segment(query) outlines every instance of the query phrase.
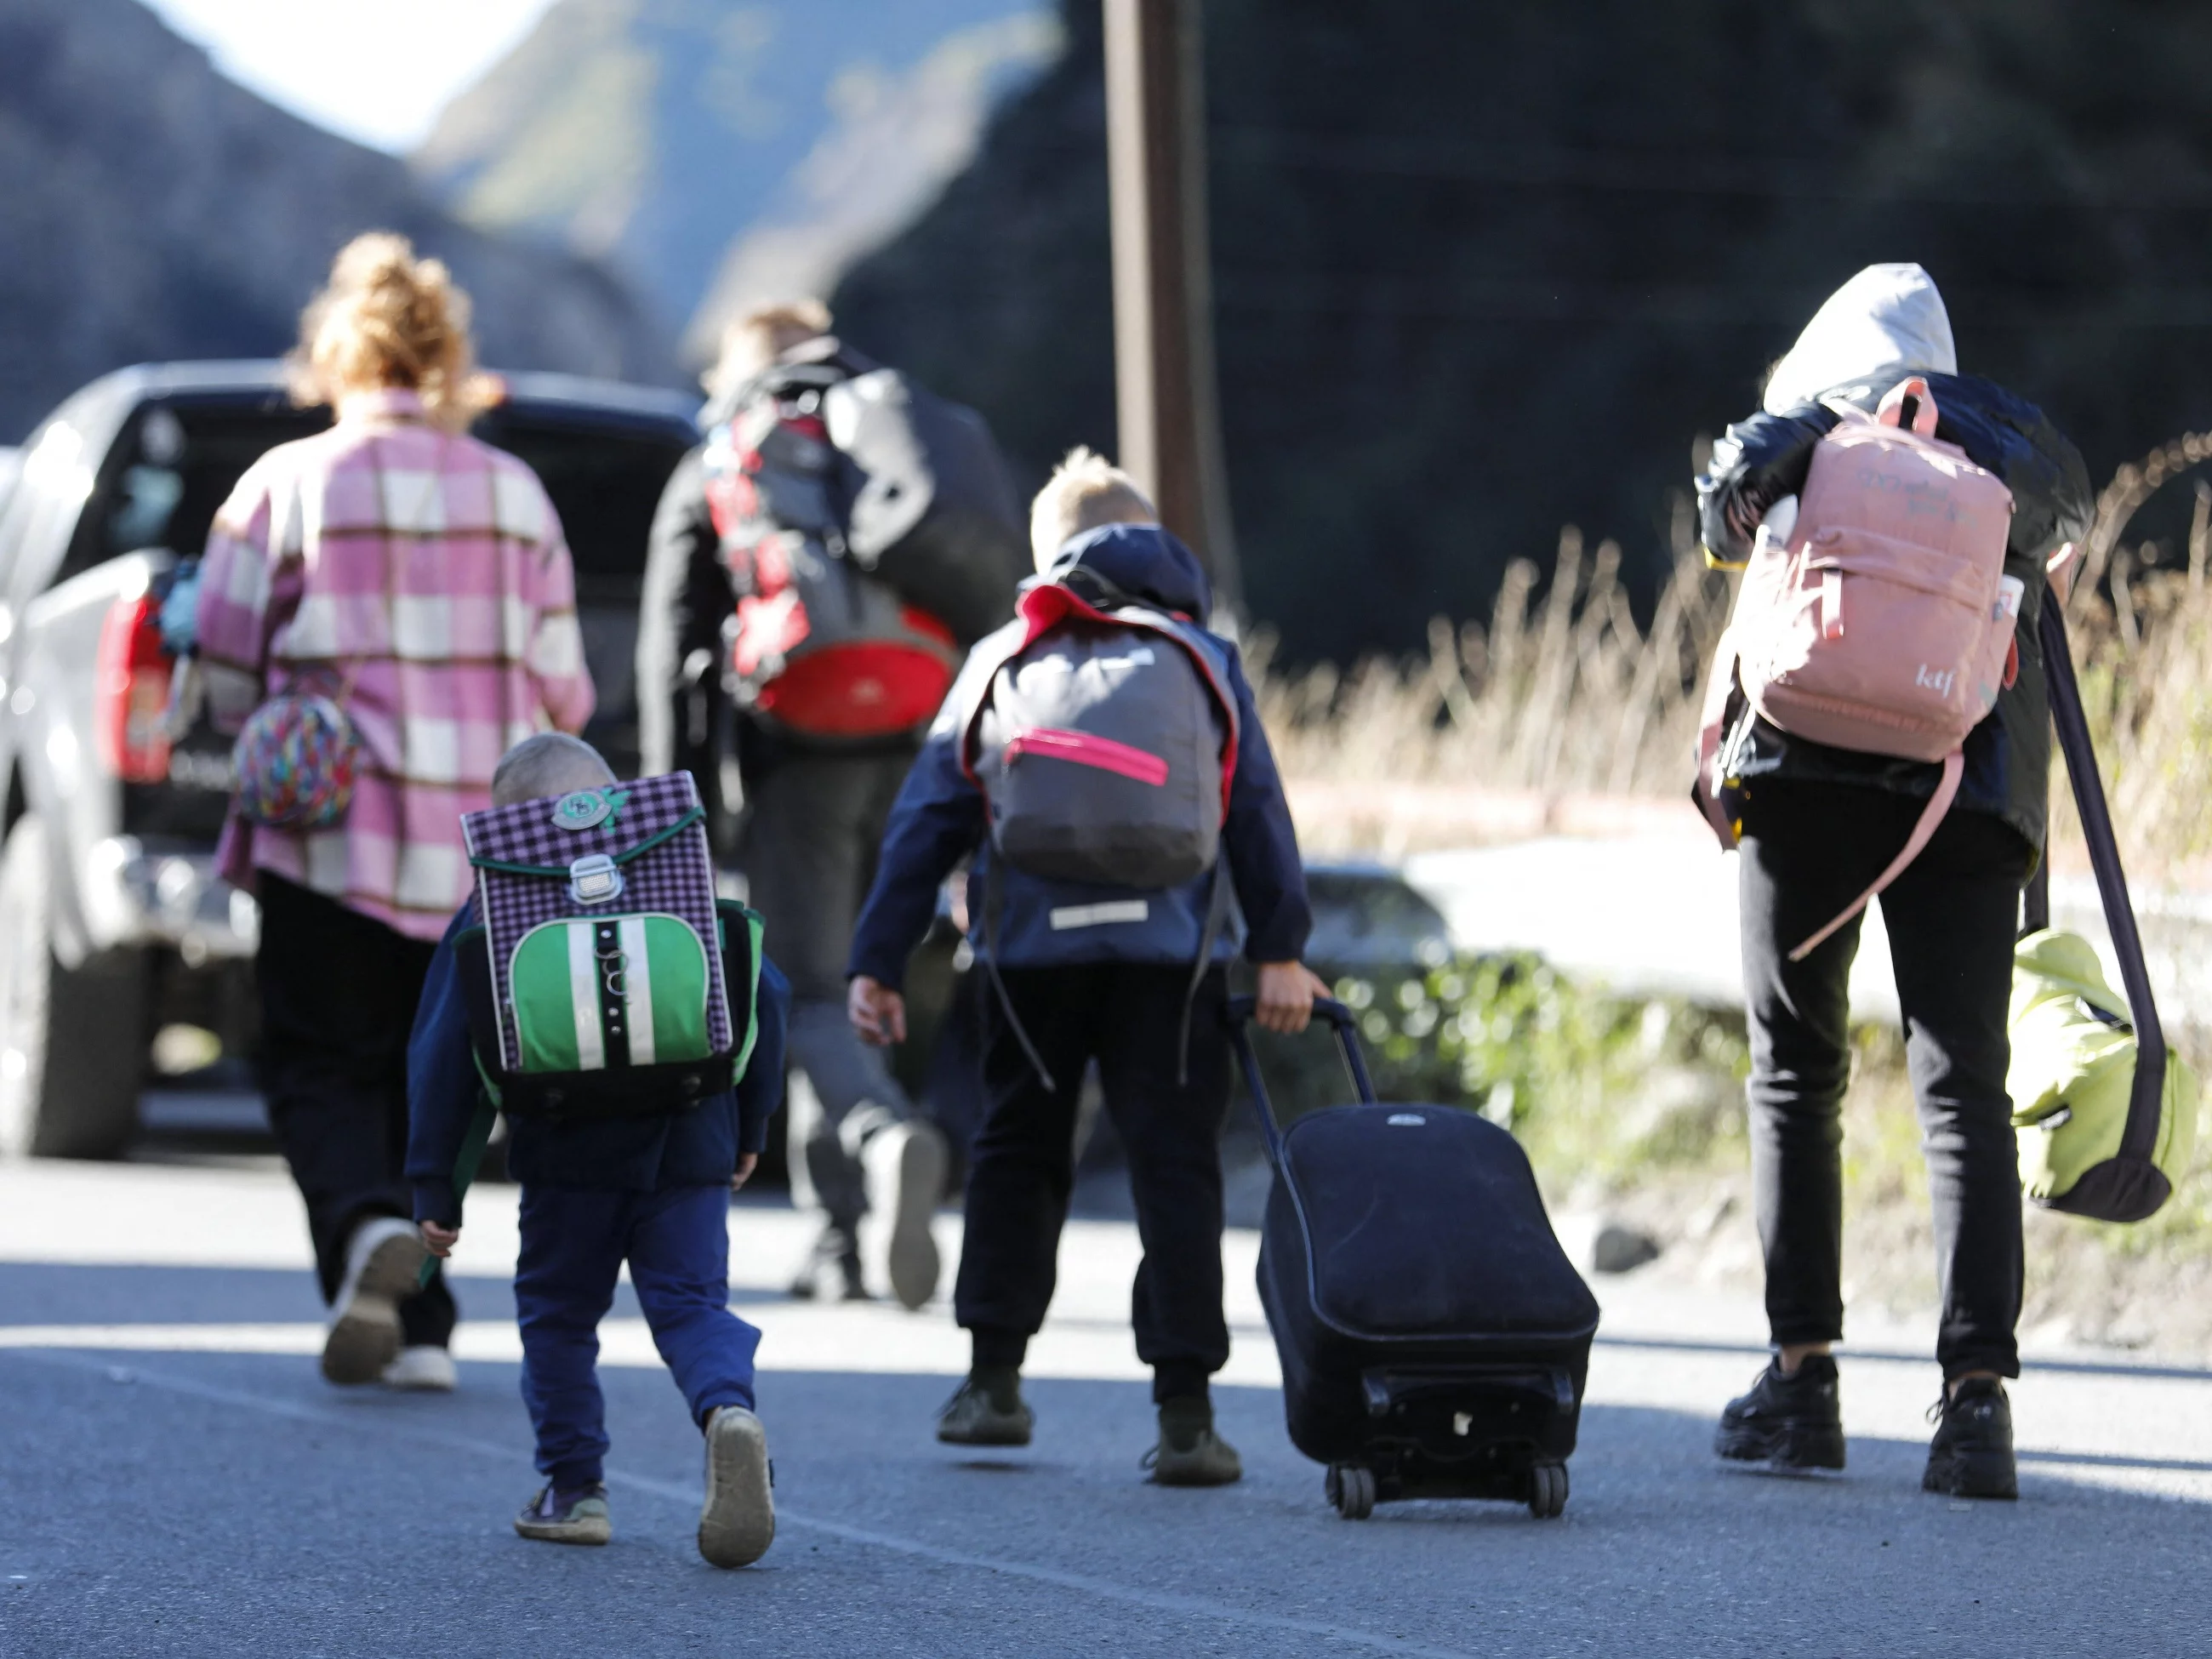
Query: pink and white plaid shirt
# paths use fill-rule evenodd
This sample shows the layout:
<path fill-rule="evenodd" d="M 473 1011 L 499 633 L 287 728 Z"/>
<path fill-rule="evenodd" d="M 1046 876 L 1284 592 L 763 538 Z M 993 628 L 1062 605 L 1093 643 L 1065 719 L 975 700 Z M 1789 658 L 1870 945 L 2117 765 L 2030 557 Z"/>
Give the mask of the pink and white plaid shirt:
<path fill-rule="evenodd" d="M 209 538 L 198 612 L 198 642 L 213 715 L 222 730 L 235 730 L 259 702 L 301 676 L 334 693 L 352 679 L 345 703 L 363 744 L 352 805 L 341 826 L 308 833 L 256 829 L 232 816 L 219 854 L 223 876 L 242 887 L 261 869 L 302 884 L 414 937 L 435 940 L 472 887 L 459 815 L 488 807 L 495 764 L 511 744 L 548 726 L 576 732 L 595 706 L 575 609 L 574 569 L 554 508 L 529 466 L 507 453 L 428 425 L 416 393 L 396 388 L 345 398 L 331 430 L 272 449 L 249 469 L 215 520 Z"/>

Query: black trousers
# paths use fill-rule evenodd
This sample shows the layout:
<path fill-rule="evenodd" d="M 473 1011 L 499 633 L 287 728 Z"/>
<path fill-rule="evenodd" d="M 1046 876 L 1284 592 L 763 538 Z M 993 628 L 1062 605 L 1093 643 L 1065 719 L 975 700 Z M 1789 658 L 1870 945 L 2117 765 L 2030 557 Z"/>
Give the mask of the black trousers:
<path fill-rule="evenodd" d="M 258 879 L 262 927 L 255 969 L 263 1022 L 262 1080 L 274 1131 L 307 1207 L 321 1290 L 326 1304 L 337 1294 L 353 1228 L 371 1216 L 412 1217 L 411 1193 L 404 1176 L 407 1133 L 406 1044 L 435 945 L 410 938 L 331 898 L 264 872 Z M 458 1316 L 449 1289 L 438 1273 L 423 1292 L 400 1304 L 404 1340 L 411 1345 L 445 1346 Z"/>
<path fill-rule="evenodd" d="M 1018 1364 L 1028 1339 L 1041 1328 L 1055 1286 L 1057 1248 L 1073 1183 L 1073 1143 L 1079 1093 L 1087 1063 L 1097 1060 L 1106 1104 L 1127 1155 L 1143 1256 L 1133 1285 L 1132 1318 L 1139 1359 L 1154 1369 L 1156 1399 L 1200 1393 L 1228 1357 L 1221 1261 L 1223 1203 L 1219 1139 L 1228 1100 L 1231 1052 L 1220 1019 L 1226 972 L 1215 968 L 1202 981 L 1192 1012 L 1188 1073 L 1179 1084 L 1176 1045 L 1192 970 L 1188 966 L 1100 963 L 1006 971 L 1007 994 L 1057 1086 L 1047 1091 L 991 993 L 983 1066 L 986 1117 L 971 1149 L 963 1243 L 955 1295 L 957 1322 L 974 1334 L 978 1364 Z"/>
<path fill-rule="evenodd" d="M 1767 1315 L 1777 1345 L 1832 1341 L 1842 1337 L 1840 1108 L 1850 1075 L 1845 983 L 1861 936 L 1856 918 L 1796 964 L 1785 954 L 1860 892 L 1903 846 L 1923 803 L 1869 787 L 1762 780 L 1749 801 L 1741 858 L 1741 929 L 1753 1067 L 1748 1092 L 1757 1220 L 1765 1258 Z M 1954 808 L 1917 860 L 1879 900 L 1887 931 L 1929 1172 L 1942 1307 L 1937 1356 L 1948 1379 L 1976 1370 L 2019 1375 L 2015 1329 L 2023 1291 L 2021 1200 L 2006 1079 L 2009 1053 L 2007 1018 L 2019 896 L 2033 854 L 2020 834 L 1990 815 Z"/>
<path fill-rule="evenodd" d="M 860 1042 L 845 1013 L 845 970 L 854 929 L 872 881 L 886 821 L 913 757 L 904 745 L 854 755 L 788 752 L 750 782 L 742 855 L 753 906 L 758 909 L 793 994 L 786 1047 L 788 1066 L 805 1081 L 787 1092 L 787 1128 L 795 1204 L 821 1217 L 826 1246 L 840 1253 L 854 1250 L 868 1200 L 860 1152 L 872 1135 L 914 1115 L 911 1104 L 878 1050 Z"/>

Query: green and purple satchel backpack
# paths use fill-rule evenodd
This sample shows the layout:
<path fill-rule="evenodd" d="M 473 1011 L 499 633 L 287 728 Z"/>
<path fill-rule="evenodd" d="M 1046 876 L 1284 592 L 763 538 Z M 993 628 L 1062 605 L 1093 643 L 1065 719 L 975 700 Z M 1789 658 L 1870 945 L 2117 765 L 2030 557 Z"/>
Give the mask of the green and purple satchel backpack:
<path fill-rule="evenodd" d="M 463 815 L 465 839 L 476 876 L 477 924 L 456 938 L 477 1063 L 495 1102 L 509 1115 L 559 1118 L 647 1116 L 684 1111 L 736 1085 L 751 1055 L 761 950 L 761 918 L 743 906 L 717 898 L 702 806 L 690 774 L 678 773 Z"/>

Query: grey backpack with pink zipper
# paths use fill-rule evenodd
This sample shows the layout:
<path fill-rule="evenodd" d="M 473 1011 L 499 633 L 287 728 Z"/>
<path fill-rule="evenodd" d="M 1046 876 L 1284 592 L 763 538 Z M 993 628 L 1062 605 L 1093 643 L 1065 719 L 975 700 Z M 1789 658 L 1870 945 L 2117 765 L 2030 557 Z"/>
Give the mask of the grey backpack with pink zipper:
<path fill-rule="evenodd" d="M 961 761 L 986 798 L 993 851 L 1013 867 L 1044 878 L 1152 891 L 1182 886 L 1209 872 L 1217 861 L 1237 743 L 1237 713 L 1222 644 L 1191 621 L 1125 599 L 1086 571 L 1074 575 L 1083 591 L 1061 581 L 1035 586 L 1022 597 L 1019 623 L 1001 635 L 1003 659 L 985 681 L 966 724 Z"/>

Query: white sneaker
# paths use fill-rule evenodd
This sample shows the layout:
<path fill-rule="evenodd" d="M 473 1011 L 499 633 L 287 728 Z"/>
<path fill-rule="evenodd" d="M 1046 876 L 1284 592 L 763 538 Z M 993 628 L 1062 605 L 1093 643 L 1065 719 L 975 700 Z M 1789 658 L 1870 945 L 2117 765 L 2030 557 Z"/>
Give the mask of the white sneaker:
<path fill-rule="evenodd" d="M 863 1237 L 872 1243 L 881 1239 L 884 1275 L 894 1297 L 909 1310 L 922 1308 L 935 1292 L 942 1267 L 931 1224 L 943 1194 L 949 1152 L 942 1133 L 927 1121 L 911 1121 L 888 1126 L 869 1139 L 861 1155 L 870 1212 L 863 1223 Z"/>
<path fill-rule="evenodd" d="M 427 1345 L 405 1346 L 383 1370 L 380 1380 L 386 1388 L 405 1391 L 451 1392 L 457 1388 L 458 1376 L 456 1364 L 447 1347 Z"/>
<path fill-rule="evenodd" d="M 715 1566 L 732 1569 L 749 1565 L 767 1552 L 775 1534 L 772 1470 L 767 1453 L 764 1426 L 751 1411 L 729 1405 L 712 1413 L 705 1431 L 706 1451 L 705 1494 L 696 1543 L 702 1558 Z"/>
<path fill-rule="evenodd" d="M 333 1305 L 333 1317 L 321 1358 L 322 1375 L 335 1385 L 360 1385 L 377 1381 L 399 1353 L 403 1343 L 397 1303 L 418 1288 L 420 1272 L 429 1254 L 415 1224 L 395 1217 L 381 1216 L 365 1220 L 356 1228 L 348 1244 L 346 1269 Z"/>

